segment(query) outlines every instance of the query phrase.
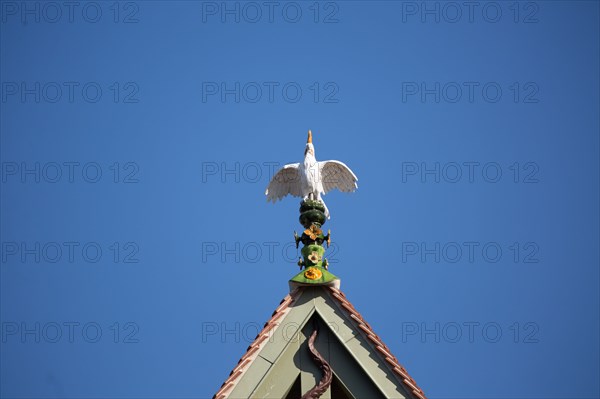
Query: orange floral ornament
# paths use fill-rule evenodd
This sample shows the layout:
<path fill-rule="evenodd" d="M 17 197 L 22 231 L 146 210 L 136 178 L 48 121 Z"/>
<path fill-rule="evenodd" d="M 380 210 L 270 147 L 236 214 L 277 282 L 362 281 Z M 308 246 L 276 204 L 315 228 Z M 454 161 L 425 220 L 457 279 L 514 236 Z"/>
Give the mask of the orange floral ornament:
<path fill-rule="evenodd" d="M 317 226 L 313 224 L 309 228 L 304 231 L 304 235 L 305 234 L 311 238 L 311 240 L 316 240 L 317 237 L 322 234 L 322 230 L 317 227 Z"/>
<path fill-rule="evenodd" d="M 318 269 L 313 267 L 309 267 L 304 273 L 304 275 L 307 279 L 314 280 L 318 279 L 322 277 L 322 272 Z"/>

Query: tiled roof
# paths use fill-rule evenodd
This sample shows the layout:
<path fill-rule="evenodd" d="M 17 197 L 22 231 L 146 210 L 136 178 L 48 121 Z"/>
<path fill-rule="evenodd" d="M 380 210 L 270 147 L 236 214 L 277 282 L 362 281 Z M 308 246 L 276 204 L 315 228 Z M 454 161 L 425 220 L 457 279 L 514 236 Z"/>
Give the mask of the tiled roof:
<path fill-rule="evenodd" d="M 366 322 L 341 291 L 333 287 L 323 287 L 330 291 L 331 296 L 337 300 L 341 307 L 358 328 L 365 336 L 389 367 L 399 378 L 413 395 L 420 399 L 426 399 L 424 392 L 420 389 L 415 381 L 398 361 L 388 348 L 374 332 L 370 325 Z M 213 397 L 213 399 L 223 399 L 227 398 L 241 375 L 248 369 L 250 365 L 267 342 L 271 330 L 278 325 L 278 321 L 284 317 L 290 310 L 290 306 L 298 299 L 304 287 L 298 287 L 284 298 L 249 347 L 218 391 Z"/>

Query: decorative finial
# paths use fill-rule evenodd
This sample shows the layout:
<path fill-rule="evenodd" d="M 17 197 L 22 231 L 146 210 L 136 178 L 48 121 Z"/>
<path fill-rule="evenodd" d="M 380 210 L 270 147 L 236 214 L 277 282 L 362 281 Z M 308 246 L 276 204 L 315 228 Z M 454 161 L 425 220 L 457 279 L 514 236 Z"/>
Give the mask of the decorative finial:
<path fill-rule="evenodd" d="M 301 251 L 302 257 L 297 264 L 304 269 L 290 280 L 290 287 L 297 285 L 331 285 L 339 287 L 339 279 L 328 271 L 328 262 L 324 257 L 325 249 L 322 244 L 326 242 L 328 248 L 331 241 L 331 234 L 329 230 L 325 236 L 321 228 L 330 217 L 329 210 L 320 196 L 336 188 L 344 192 L 351 192 L 357 189 L 357 177 L 343 162 L 333 160 L 319 162 L 315 159 L 312 141 L 312 133 L 309 129 L 304 156 L 304 162 L 286 165 L 277 172 L 271 180 L 265 193 L 268 201 L 275 202 L 289 194 L 304 198 L 300 204 L 300 214 L 299 221 L 305 229 L 300 236 L 294 231 L 294 239 L 297 249 L 300 242 L 304 245 Z"/>

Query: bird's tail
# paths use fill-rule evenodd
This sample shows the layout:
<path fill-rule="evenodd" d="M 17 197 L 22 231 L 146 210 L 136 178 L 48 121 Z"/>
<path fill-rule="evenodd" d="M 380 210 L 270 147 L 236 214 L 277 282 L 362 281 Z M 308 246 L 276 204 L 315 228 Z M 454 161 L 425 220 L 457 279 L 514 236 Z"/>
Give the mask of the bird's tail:
<path fill-rule="evenodd" d="M 323 205 L 325 209 L 325 215 L 327 219 L 330 219 L 330 214 L 328 209 L 325 203 L 321 198 L 320 200 Z"/>

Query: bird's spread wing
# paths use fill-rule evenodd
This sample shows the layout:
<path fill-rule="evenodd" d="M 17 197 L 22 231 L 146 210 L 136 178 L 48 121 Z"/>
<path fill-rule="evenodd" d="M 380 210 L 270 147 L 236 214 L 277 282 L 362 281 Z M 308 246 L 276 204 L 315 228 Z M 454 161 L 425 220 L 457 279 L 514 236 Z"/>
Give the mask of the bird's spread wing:
<path fill-rule="evenodd" d="M 326 193 L 336 188 L 343 192 L 353 192 L 358 188 L 357 183 L 358 179 L 354 173 L 342 162 L 334 160 L 319 162 L 319 167 L 321 172 L 321 176 L 324 193 Z"/>
<path fill-rule="evenodd" d="M 294 164 L 288 164 L 282 167 L 272 178 L 265 192 L 267 196 L 267 201 L 275 202 L 289 194 L 293 196 L 302 196 L 299 168 L 299 162 Z"/>

